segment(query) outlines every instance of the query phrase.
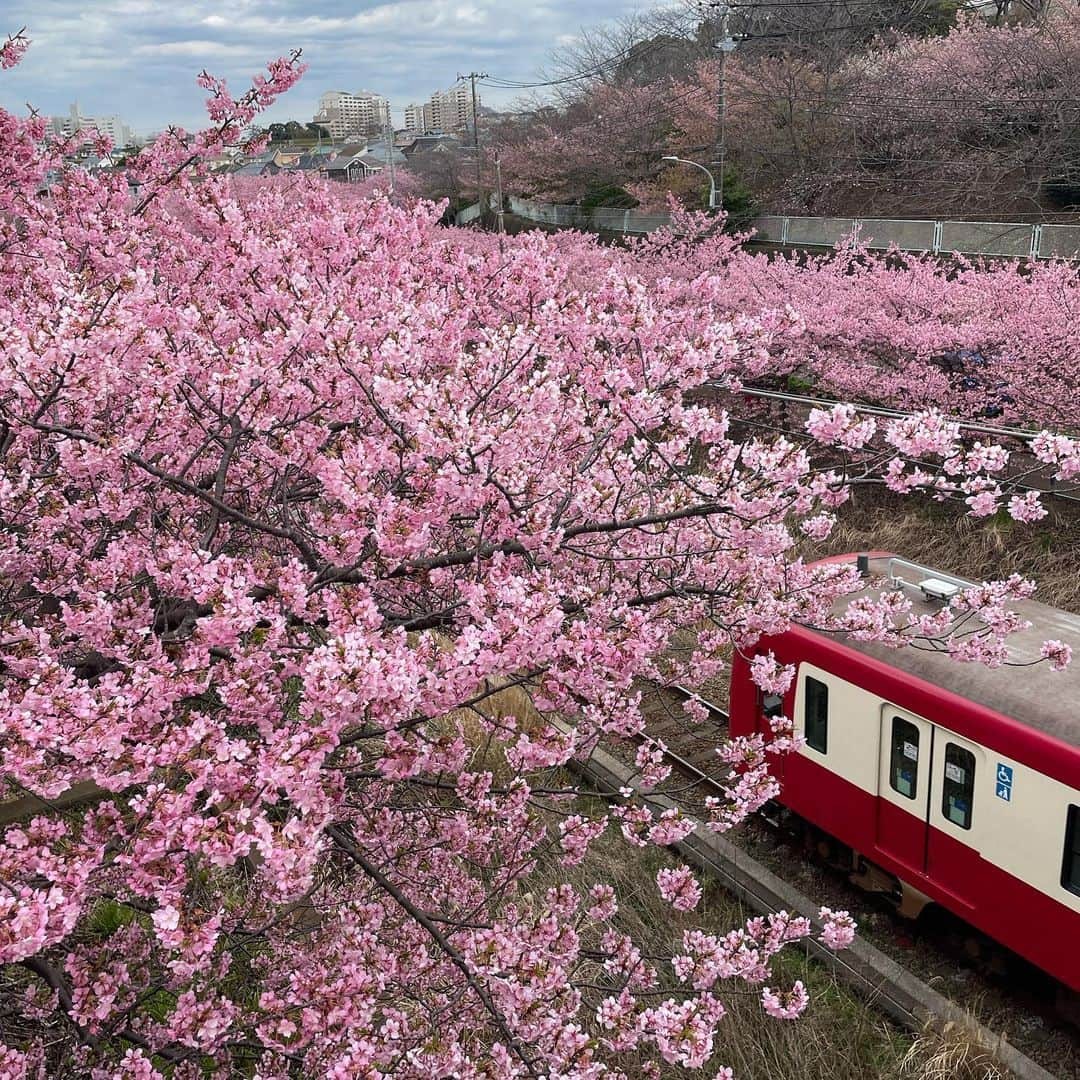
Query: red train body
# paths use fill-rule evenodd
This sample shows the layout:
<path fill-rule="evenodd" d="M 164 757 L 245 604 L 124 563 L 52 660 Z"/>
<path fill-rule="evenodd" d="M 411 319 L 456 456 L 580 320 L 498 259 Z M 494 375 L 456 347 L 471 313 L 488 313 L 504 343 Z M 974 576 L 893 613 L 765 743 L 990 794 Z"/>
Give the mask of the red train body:
<path fill-rule="evenodd" d="M 868 861 L 895 882 L 897 897 L 911 914 L 932 902 L 950 911 L 1076 991 L 1080 990 L 1080 617 L 1029 601 L 1016 606 L 1033 625 L 1009 646 L 1019 664 L 1030 663 L 1043 640 L 1054 638 L 1071 643 L 1078 659 L 1064 672 L 1052 672 L 1047 664 L 992 669 L 913 648 L 895 650 L 798 627 L 761 641 L 754 652 L 773 652 L 781 662 L 798 666 L 782 708 L 809 743 L 797 753 L 775 759 L 774 767 L 782 785 L 780 801 L 798 815 L 851 848 L 855 866 Z M 763 696 L 750 680 L 747 659 L 738 658 L 732 668 L 730 712 L 731 734 L 769 733 Z M 874 581 L 891 572 L 895 586 L 912 590 L 917 608 L 930 611 L 938 601 L 921 593 L 920 583 L 939 587 L 944 576 L 879 552 L 866 558 Z M 834 560 L 855 561 L 854 553 Z"/>

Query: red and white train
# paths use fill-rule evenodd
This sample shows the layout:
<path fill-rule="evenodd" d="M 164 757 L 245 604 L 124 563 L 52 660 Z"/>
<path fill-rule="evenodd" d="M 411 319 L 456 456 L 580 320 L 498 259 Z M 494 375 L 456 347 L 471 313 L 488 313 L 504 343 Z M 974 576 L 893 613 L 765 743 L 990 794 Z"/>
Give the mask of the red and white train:
<path fill-rule="evenodd" d="M 1033 625 L 1010 638 L 1011 664 L 996 669 L 953 661 L 945 653 L 913 648 L 894 649 L 797 627 L 757 645 L 798 670 L 785 699 L 763 695 L 750 680 L 747 659 L 736 660 L 731 680 L 730 727 L 733 736 L 768 731 L 768 716 L 784 711 L 807 741 L 805 748 L 775 760 L 783 806 L 842 844 L 856 881 L 891 893 L 904 914 L 917 915 L 929 904 L 938 904 L 1075 990 L 1080 992 L 1080 616 L 1028 600 L 1013 606 Z M 931 611 L 965 582 L 881 552 L 848 555 L 828 561 L 859 561 L 871 588 L 904 588 L 918 610 Z M 1019 666 L 1038 659 L 1041 642 L 1056 638 L 1071 645 L 1077 658 L 1064 672 L 1053 672 L 1047 663 Z"/>

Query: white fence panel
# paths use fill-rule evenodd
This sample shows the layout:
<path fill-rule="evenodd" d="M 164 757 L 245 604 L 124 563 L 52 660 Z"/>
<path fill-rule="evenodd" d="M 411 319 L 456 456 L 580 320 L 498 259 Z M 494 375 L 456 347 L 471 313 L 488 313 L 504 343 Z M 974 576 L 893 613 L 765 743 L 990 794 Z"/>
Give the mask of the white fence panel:
<path fill-rule="evenodd" d="M 1042 226 L 1040 232 L 1040 240 L 1038 254 L 1040 258 L 1053 258 L 1076 259 L 1080 253 L 1080 226 L 1070 225 L 1047 225 Z"/>
<path fill-rule="evenodd" d="M 479 202 L 464 208 L 455 215 L 455 223 L 459 226 L 464 226 L 480 218 L 481 216 L 481 208 Z"/>
<path fill-rule="evenodd" d="M 616 208 L 598 207 L 582 215 L 583 224 L 591 224 L 594 228 L 621 232 L 625 231 L 628 214 L 628 210 L 624 208 Z"/>
<path fill-rule="evenodd" d="M 1030 257 L 1032 253 L 1033 226 L 1029 224 L 987 222 L 943 221 L 941 231 L 940 249 L 942 253 L 959 252 L 965 254 L 978 254 L 1020 257 Z"/>
<path fill-rule="evenodd" d="M 632 210 L 627 217 L 626 232 L 641 234 L 649 233 L 656 230 L 669 227 L 671 223 L 670 214 L 665 213 L 657 214 L 643 214 Z"/>
<path fill-rule="evenodd" d="M 934 251 L 936 224 L 933 220 L 919 220 L 864 218 L 859 220 L 859 239 L 871 249 L 886 249 L 894 245 L 902 250 L 924 252 Z"/>
<path fill-rule="evenodd" d="M 755 219 L 752 223 L 755 233 L 754 239 L 759 241 L 779 244 L 784 242 L 786 234 L 785 227 L 787 219 L 783 216 L 773 215 L 764 215 Z"/>
<path fill-rule="evenodd" d="M 848 239 L 856 228 L 857 221 L 853 218 L 825 217 L 799 217 L 793 216 L 788 219 L 787 240 L 788 244 L 831 247 Z"/>

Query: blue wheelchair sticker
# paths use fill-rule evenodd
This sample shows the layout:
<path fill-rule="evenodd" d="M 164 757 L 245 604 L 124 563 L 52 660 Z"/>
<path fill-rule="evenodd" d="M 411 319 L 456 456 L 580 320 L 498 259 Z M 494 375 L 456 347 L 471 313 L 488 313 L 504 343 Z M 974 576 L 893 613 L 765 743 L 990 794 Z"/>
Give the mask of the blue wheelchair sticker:
<path fill-rule="evenodd" d="M 998 763 L 996 777 L 996 793 L 997 797 L 1005 801 L 1011 801 L 1011 796 L 1013 781 L 1013 768 L 1002 763 Z"/>

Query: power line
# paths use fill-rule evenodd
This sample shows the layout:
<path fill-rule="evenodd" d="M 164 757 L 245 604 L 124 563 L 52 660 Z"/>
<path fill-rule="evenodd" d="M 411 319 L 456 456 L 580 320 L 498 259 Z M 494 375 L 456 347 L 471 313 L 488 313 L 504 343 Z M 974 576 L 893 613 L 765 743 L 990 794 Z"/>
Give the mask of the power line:
<path fill-rule="evenodd" d="M 610 65 L 635 54 L 639 57 L 645 57 L 654 52 L 669 48 L 672 42 L 658 37 L 651 40 L 637 41 L 609 56 L 601 59 L 591 67 L 556 79 L 528 82 L 492 76 L 484 77 L 487 85 L 504 89 L 539 89 L 566 85 L 587 80 L 603 73 Z M 673 26 L 685 29 L 677 21 Z M 686 39 L 689 45 L 691 39 Z"/>

